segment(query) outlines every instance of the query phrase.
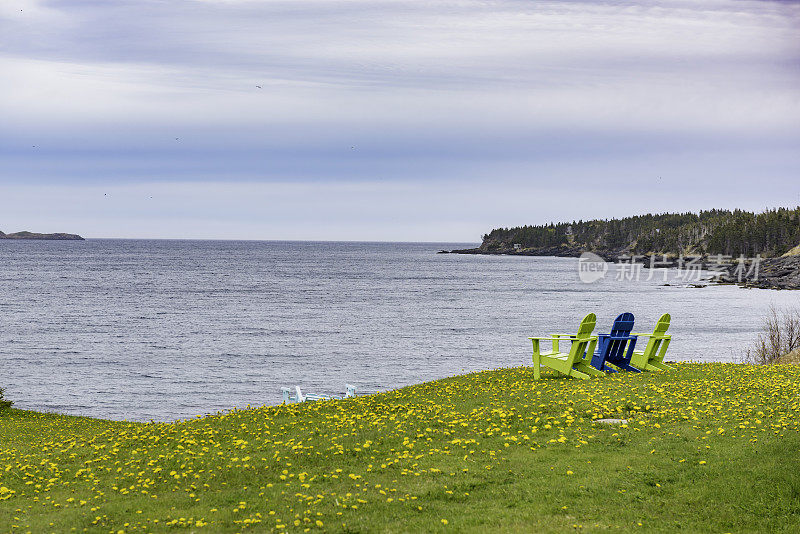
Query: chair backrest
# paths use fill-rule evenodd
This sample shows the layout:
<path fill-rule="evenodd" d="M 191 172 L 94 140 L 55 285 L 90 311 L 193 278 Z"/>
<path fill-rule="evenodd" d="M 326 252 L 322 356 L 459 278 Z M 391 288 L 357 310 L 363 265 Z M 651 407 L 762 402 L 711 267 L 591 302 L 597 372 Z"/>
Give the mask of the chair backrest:
<path fill-rule="evenodd" d="M 670 325 L 671 318 L 670 314 L 666 313 L 660 317 L 654 330 L 654 336 L 661 336 L 665 335 Z"/>
<path fill-rule="evenodd" d="M 620 337 L 629 336 L 634 326 L 634 317 L 632 313 L 626 312 L 619 315 L 615 320 L 612 326 L 610 333 L 612 337 Z"/>
<path fill-rule="evenodd" d="M 669 345 L 670 341 L 670 336 L 666 334 L 669 327 L 671 318 L 669 313 L 661 315 L 657 323 L 653 335 L 649 338 L 648 342 L 642 354 L 642 360 L 644 363 L 656 361 L 662 361 Z"/>
<path fill-rule="evenodd" d="M 590 313 L 581 321 L 576 337 L 579 339 L 585 339 L 591 336 L 596 324 L 596 316 L 594 313 Z"/>
<path fill-rule="evenodd" d="M 576 337 L 572 344 L 566 361 L 567 365 L 571 367 L 575 362 L 583 358 L 591 341 L 591 335 L 596 324 L 596 315 L 590 312 L 581 322 Z"/>
<path fill-rule="evenodd" d="M 631 339 L 630 335 L 634 325 L 634 317 L 632 313 L 626 312 L 619 315 L 615 320 L 612 326 L 610 334 L 599 336 L 599 347 L 597 352 L 592 357 L 592 365 L 596 368 L 602 370 L 606 369 L 606 362 L 610 362 L 618 365 L 626 366 L 629 362 L 629 353 L 632 348 L 635 341 Z"/>

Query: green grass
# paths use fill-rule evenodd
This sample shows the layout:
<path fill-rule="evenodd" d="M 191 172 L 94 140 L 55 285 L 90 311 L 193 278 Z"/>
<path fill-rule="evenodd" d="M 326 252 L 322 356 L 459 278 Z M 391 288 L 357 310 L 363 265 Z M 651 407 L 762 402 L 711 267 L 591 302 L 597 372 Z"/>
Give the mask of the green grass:
<path fill-rule="evenodd" d="M 65 532 L 170 531 L 205 532 L 264 531 L 357 532 L 552 532 L 577 531 L 706 532 L 800 532 L 800 398 L 800 367 L 721 364 L 680 364 L 675 372 L 619 375 L 584 381 L 548 376 L 536 383 L 529 367 L 470 374 L 356 399 L 242 410 L 170 424 L 137 424 L 10 410 L 0 414 L 0 531 Z M 629 425 L 609 426 L 592 422 L 599 417 L 627 417 Z"/>

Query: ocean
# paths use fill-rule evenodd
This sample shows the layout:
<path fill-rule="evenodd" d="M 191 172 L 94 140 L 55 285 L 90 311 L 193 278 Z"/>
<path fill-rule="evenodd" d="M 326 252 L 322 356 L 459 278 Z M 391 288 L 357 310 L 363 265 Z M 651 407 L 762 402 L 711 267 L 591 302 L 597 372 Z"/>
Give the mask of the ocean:
<path fill-rule="evenodd" d="M 475 246 L 467 243 L 403 243 L 114 240 L 92 239 L 85 241 L 0 241 L 0 386 L 18 408 L 115 419 L 169 421 L 219 411 L 281 402 L 280 387 L 299 385 L 307 392 L 343 394 L 346 382 L 355 385 L 360 393 L 373 393 L 461 373 L 531 364 L 529 336 L 573 331 L 589 311 L 598 314 L 598 331 L 607 330 L 617 314 L 628 311 L 636 316 L 636 331 L 651 331 L 661 313 L 672 313 L 672 341 L 667 360 L 736 361 L 753 341 L 770 306 L 797 304 L 796 293 L 721 286 L 694 288 L 674 270 L 634 273 L 613 266 L 604 278 L 589 284 L 579 280 L 577 259 L 437 254 L 438 250 Z"/>

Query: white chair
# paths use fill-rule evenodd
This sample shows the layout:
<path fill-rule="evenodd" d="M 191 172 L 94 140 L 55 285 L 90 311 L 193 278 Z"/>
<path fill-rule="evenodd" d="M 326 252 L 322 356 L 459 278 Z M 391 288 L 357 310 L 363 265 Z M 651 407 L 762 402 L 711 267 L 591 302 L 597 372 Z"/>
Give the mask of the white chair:
<path fill-rule="evenodd" d="M 346 391 L 344 396 L 337 396 L 321 394 L 312 394 L 314 393 L 303 394 L 299 385 L 295 386 L 295 395 L 291 394 L 292 390 L 288 387 L 281 387 L 283 402 L 287 404 L 291 402 L 300 402 L 337 399 L 347 398 L 356 396 L 357 387 L 346 383 Z"/>

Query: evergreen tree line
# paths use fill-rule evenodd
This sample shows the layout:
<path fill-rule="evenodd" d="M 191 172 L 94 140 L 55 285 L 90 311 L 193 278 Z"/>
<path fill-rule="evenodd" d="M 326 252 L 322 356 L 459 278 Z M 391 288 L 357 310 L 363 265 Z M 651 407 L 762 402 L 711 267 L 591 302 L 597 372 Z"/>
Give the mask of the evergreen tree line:
<path fill-rule="evenodd" d="M 574 221 L 570 223 L 552 223 L 545 225 L 495 229 L 484 235 L 482 249 L 510 248 L 517 243 L 524 248 L 538 248 L 560 246 L 570 246 L 588 250 L 625 252 L 635 254 L 691 254 L 765 256 L 781 255 L 800 244 L 800 207 L 792 209 L 779 208 L 756 213 L 739 210 L 709 210 L 698 213 L 652 214 L 606 220 Z"/>

